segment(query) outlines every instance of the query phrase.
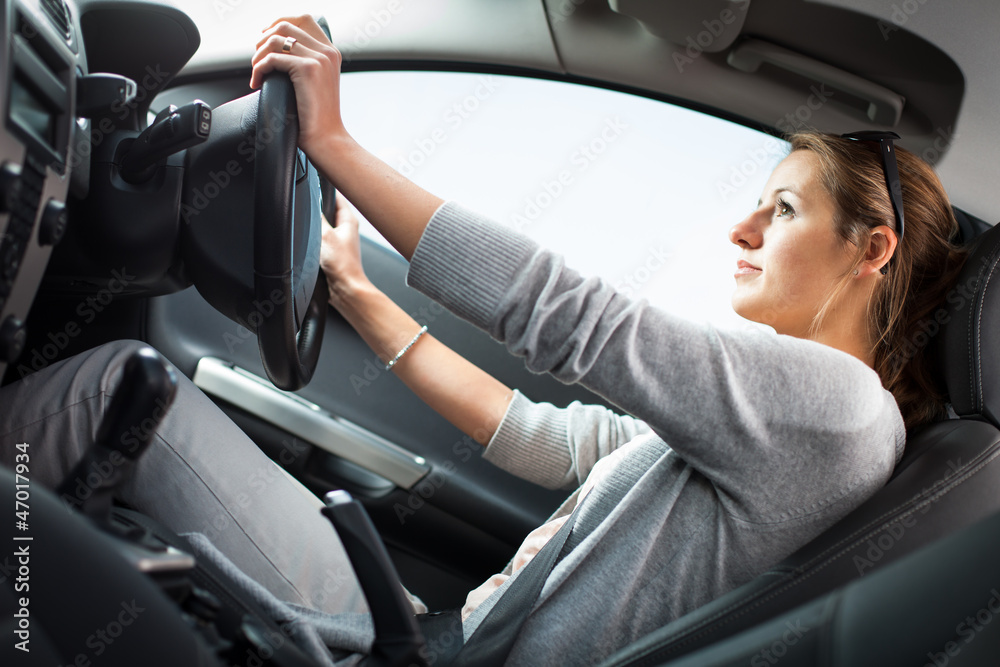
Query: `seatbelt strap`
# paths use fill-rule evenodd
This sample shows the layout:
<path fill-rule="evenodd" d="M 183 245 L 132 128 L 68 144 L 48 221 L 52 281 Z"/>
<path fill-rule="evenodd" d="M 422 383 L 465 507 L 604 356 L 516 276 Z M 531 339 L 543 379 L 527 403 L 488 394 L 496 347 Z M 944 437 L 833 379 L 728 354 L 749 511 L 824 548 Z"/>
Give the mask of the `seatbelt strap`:
<path fill-rule="evenodd" d="M 557 532 L 516 576 L 458 653 L 448 667 L 499 667 L 503 665 L 522 626 L 539 595 L 548 576 L 556 564 L 575 523 L 581 502 Z"/>
<path fill-rule="evenodd" d="M 585 498 L 580 499 L 574 511 L 556 534 L 516 576 L 459 652 L 449 667 L 499 667 L 504 664 L 519 632 L 540 594 L 545 582 L 564 551 L 571 551 L 598 526 L 608 513 L 601 508 L 615 507 L 642 476 L 661 458 L 669 453 L 669 448 L 660 438 L 651 436 L 630 448 L 616 464 L 616 474 L 599 482 Z"/>

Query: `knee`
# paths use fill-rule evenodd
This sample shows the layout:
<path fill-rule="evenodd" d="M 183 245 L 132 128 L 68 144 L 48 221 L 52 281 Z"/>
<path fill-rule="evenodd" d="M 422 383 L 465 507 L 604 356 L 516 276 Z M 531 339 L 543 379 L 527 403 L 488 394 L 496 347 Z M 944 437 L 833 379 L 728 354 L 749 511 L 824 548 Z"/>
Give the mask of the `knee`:
<path fill-rule="evenodd" d="M 112 396 L 122 391 L 129 392 L 130 388 L 121 384 L 128 381 L 124 378 L 124 369 L 127 362 L 137 351 L 152 347 L 138 340 L 116 340 L 99 346 L 80 354 L 75 362 L 77 381 L 82 385 L 93 386 L 93 380 L 97 380 L 97 389 L 106 396 Z"/>
<path fill-rule="evenodd" d="M 149 346 L 141 341 L 124 339 L 113 341 L 99 346 L 85 353 L 89 357 L 86 361 L 86 366 L 93 364 L 99 365 L 104 368 L 100 381 L 100 388 L 103 393 L 113 395 L 118 391 L 125 363 L 136 352 Z"/>
<path fill-rule="evenodd" d="M 130 339 L 123 339 L 109 342 L 96 347 L 92 352 L 100 352 L 114 356 L 124 355 L 126 358 L 134 352 L 145 347 L 150 347 L 148 344 L 138 340 Z"/>

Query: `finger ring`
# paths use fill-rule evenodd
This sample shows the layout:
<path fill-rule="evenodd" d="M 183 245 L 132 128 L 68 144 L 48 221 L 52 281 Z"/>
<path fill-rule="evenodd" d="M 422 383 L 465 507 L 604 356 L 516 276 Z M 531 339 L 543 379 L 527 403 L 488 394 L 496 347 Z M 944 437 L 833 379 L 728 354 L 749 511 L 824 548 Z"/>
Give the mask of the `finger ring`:
<path fill-rule="evenodd" d="M 284 43 L 282 47 L 282 52 L 286 53 L 290 53 L 292 48 L 297 41 L 297 39 L 290 36 L 286 38 Z"/>

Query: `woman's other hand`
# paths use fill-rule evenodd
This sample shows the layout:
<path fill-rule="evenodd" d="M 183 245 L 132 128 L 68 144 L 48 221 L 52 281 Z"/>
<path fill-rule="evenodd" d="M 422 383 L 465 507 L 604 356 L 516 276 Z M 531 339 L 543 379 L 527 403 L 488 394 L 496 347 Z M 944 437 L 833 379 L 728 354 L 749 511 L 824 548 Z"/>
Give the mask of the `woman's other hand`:
<path fill-rule="evenodd" d="M 370 283 L 363 269 L 360 252 L 359 223 L 347 200 L 338 191 L 336 213 L 333 226 L 324 217 L 320 262 L 329 286 L 330 302 L 337 310 L 342 310 L 348 299 L 362 288 L 370 287 Z"/>

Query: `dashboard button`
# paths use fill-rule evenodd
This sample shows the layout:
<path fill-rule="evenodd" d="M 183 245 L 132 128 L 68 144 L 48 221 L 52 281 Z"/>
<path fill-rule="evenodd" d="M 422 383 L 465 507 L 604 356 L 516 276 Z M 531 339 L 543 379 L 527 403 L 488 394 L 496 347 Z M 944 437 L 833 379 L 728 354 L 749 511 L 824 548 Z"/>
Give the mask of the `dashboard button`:
<path fill-rule="evenodd" d="M 54 199 L 49 199 L 44 208 L 39 225 L 38 236 L 38 241 L 41 246 L 56 245 L 63 238 L 67 223 L 66 204 Z"/>
<path fill-rule="evenodd" d="M 23 351 L 27 338 L 27 333 L 24 323 L 19 319 L 12 315 L 6 318 L 0 326 L 0 361 L 8 363 L 11 363 L 17 359 Z"/>
<path fill-rule="evenodd" d="M 19 165 L 8 161 L 0 165 L 0 213 L 13 211 L 17 204 L 20 193 L 21 182 L 20 181 L 21 170 Z"/>

